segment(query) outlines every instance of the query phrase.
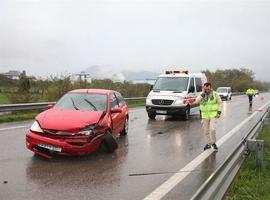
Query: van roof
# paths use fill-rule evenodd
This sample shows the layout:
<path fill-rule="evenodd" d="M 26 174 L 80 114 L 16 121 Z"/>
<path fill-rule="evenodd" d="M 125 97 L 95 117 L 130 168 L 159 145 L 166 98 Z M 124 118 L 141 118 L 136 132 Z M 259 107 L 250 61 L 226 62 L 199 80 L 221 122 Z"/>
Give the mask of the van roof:
<path fill-rule="evenodd" d="M 186 74 L 182 73 L 179 73 L 175 74 L 163 74 L 158 76 L 161 77 L 206 77 L 205 74 L 201 73 L 192 73 Z"/>

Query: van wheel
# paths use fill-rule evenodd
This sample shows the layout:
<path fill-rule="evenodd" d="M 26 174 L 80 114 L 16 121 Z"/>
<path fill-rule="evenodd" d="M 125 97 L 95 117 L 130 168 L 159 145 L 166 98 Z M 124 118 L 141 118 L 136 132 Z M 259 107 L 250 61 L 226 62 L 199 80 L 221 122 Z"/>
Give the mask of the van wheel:
<path fill-rule="evenodd" d="M 189 120 L 190 116 L 190 108 L 188 105 L 185 109 L 183 117 L 183 120 L 186 120 L 184 121 Z"/>
<path fill-rule="evenodd" d="M 106 131 L 104 134 L 103 143 L 105 147 L 107 152 L 110 153 L 114 152 L 118 147 L 118 145 L 115 139 L 109 131 Z"/>
<path fill-rule="evenodd" d="M 128 117 L 126 117 L 124 128 L 120 133 L 121 136 L 123 136 L 127 135 L 128 131 L 129 125 Z"/>
<path fill-rule="evenodd" d="M 157 114 L 152 113 L 148 113 L 148 117 L 151 119 L 155 119 L 156 115 Z"/>

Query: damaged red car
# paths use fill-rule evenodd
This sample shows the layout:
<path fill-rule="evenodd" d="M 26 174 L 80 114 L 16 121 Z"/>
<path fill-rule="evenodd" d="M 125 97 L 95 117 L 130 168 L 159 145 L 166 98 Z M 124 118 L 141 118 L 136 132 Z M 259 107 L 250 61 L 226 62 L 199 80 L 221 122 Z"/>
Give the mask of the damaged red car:
<path fill-rule="evenodd" d="M 54 153 L 62 155 L 81 155 L 90 153 L 97 150 L 102 143 L 108 152 L 113 152 L 117 147 L 116 137 L 120 135 L 126 135 L 128 131 L 128 107 L 120 93 L 115 91 L 99 89 L 79 89 L 71 91 L 66 94 L 54 105 L 49 105 L 47 110 L 37 115 L 34 122 L 26 136 L 26 145 L 28 149 L 39 155 L 47 158 L 51 158 L 51 153 Z"/>

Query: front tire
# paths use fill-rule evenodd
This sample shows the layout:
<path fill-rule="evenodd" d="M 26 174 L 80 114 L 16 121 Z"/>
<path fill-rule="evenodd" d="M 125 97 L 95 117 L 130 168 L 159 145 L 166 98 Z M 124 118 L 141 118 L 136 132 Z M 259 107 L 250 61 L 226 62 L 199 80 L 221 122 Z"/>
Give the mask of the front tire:
<path fill-rule="evenodd" d="M 104 134 L 104 136 L 103 143 L 105 147 L 107 152 L 110 153 L 114 152 L 118 147 L 118 145 L 115 139 L 109 131 L 106 131 Z"/>
<path fill-rule="evenodd" d="M 190 107 L 186 107 L 184 111 L 183 120 L 185 120 L 186 121 L 190 119 Z"/>
<path fill-rule="evenodd" d="M 148 113 L 148 116 L 149 118 L 154 120 L 156 116 L 156 114 L 152 113 Z"/>

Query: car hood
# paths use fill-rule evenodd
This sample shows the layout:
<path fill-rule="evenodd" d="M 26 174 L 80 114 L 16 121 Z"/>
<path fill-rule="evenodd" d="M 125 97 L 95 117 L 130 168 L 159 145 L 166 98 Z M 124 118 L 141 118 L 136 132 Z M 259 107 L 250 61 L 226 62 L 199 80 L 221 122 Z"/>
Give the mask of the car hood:
<path fill-rule="evenodd" d="M 68 130 L 72 132 L 77 131 L 85 127 L 85 126 L 97 123 L 102 115 L 102 111 L 88 111 L 72 110 L 68 110 L 56 109 L 52 108 L 39 114 L 36 118 L 36 119 L 39 123 L 42 129 L 64 130 Z"/>

